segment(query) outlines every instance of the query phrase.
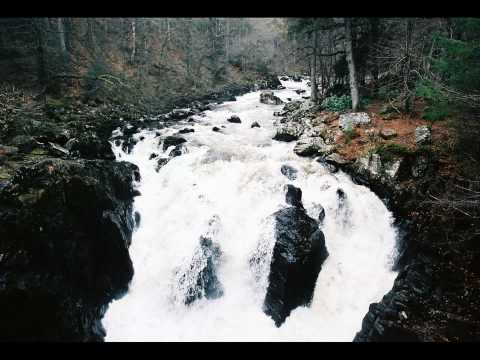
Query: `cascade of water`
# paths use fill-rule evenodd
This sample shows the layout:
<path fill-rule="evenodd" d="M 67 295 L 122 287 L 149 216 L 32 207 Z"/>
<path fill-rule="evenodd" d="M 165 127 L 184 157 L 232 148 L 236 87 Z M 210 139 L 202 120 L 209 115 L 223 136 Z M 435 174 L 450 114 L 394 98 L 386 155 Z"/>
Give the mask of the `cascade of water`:
<path fill-rule="evenodd" d="M 142 195 L 135 199 L 135 210 L 141 214 L 141 225 L 134 234 L 130 251 L 135 273 L 129 292 L 121 299 L 112 303 L 103 321 L 107 331 L 107 341 L 239 341 L 282 341 L 286 340 L 351 341 L 358 330 L 371 302 L 378 301 L 391 287 L 396 274 L 392 270 L 396 233 L 391 215 L 382 202 L 367 188 L 355 184 L 343 173 L 332 174 L 319 163 L 311 159 L 299 157 L 292 152 L 294 144 L 274 141 L 273 112 L 281 110 L 282 105 L 266 105 L 259 102 L 259 92 L 251 92 L 218 106 L 201 117 L 196 115 L 194 123 L 184 123 L 160 130 L 162 136 L 157 138 L 154 131 L 143 131 L 135 136 L 144 136 L 128 155 L 118 146 L 113 146 L 117 159 L 130 161 L 139 166 L 142 178 L 139 188 Z M 326 212 L 322 226 L 329 255 L 319 275 L 312 305 L 295 309 L 279 329 L 262 311 L 274 241 L 273 222 L 270 215 L 285 205 L 284 185 L 290 183 L 302 189 L 304 206 L 311 217 L 318 218 L 321 203 Z M 221 260 L 217 267 L 217 277 L 223 288 L 223 296 L 213 299 L 202 298 L 188 305 L 178 299 L 185 295 L 185 288 L 179 280 L 178 269 L 191 270 L 193 279 L 205 264 L 198 252 L 199 239 L 206 234 L 221 248 Z M 149 159 L 152 152 L 163 153 L 159 139 L 176 133 L 187 125 L 196 131 L 181 135 L 187 140 L 185 153 L 172 159 L 156 172 L 157 158 Z M 274 92 L 281 100 L 302 98 L 294 90 L 301 88 L 310 91 L 305 82 L 281 81 L 286 88 Z M 298 170 L 296 179 L 290 180 L 279 171 L 284 163 Z M 239 124 L 225 121 L 234 113 L 243 121 Z M 347 197 L 340 204 L 337 193 L 340 187 Z M 212 232 L 211 220 L 215 215 L 218 223 Z M 253 121 L 260 123 L 260 128 L 250 128 Z M 220 128 L 221 132 L 212 131 L 213 126 Z M 192 259 L 197 259 L 196 266 L 191 265 Z"/>

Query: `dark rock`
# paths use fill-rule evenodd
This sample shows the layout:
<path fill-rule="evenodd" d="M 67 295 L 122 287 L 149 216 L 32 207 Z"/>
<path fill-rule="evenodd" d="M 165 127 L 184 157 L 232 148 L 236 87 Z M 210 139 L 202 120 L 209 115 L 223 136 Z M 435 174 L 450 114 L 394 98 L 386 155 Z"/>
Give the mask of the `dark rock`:
<path fill-rule="evenodd" d="M 215 127 L 212 128 L 212 131 L 216 132 L 220 132 L 221 131 L 220 128 L 219 128 L 215 126 Z"/>
<path fill-rule="evenodd" d="M 260 128 L 260 124 L 259 123 L 255 121 L 255 123 L 254 121 L 251 125 L 251 128 L 256 128 L 254 127 Z"/>
<path fill-rule="evenodd" d="M 303 207 L 302 200 L 302 193 L 301 189 L 294 186 L 290 184 L 285 185 L 286 191 L 286 203 L 293 206 L 302 208 Z"/>
<path fill-rule="evenodd" d="M 173 136 L 168 136 L 164 139 L 163 144 L 163 149 L 164 151 L 168 149 L 168 147 L 172 146 L 176 146 L 186 142 L 187 140 L 181 137 Z"/>
<path fill-rule="evenodd" d="M 292 310 L 299 306 L 309 306 L 313 297 L 316 281 L 322 265 L 328 254 L 323 233 L 318 227 L 318 223 L 307 215 L 304 209 L 300 207 L 289 207 L 275 212 L 275 236 L 276 240 L 270 265 L 269 282 L 264 303 L 264 312 L 274 320 L 278 328 L 290 314 Z"/>
<path fill-rule="evenodd" d="M 290 79 L 286 76 L 282 76 L 281 78 L 280 76 L 280 80 L 284 81 L 288 81 Z"/>
<path fill-rule="evenodd" d="M 181 288 L 185 288 L 185 294 L 184 303 L 188 305 L 202 298 L 211 299 L 215 299 L 223 296 L 223 287 L 217 276 L 217 270 L 222 258 L 222 253 L 220 247 L 210 236 L 200 236 L 200 243 L 195 252 L 189 268 L 182 272 L 176 272 L 179 277 L 179 284 Z M 214 217 L 209 224 L 214 227 L 218 221 L 218 217 Z"/>
<path fill-rule="evenodd" d="M 325 209 L 322 207 L 324 206 L 318 205 L 319 207 L 319 214 L 318 219 L 320 223 L 323 223 L 323 221 L 325 217 Z"/>
<path fill-rule="evenodd" d="M 157 165 L 155 169 L 157 173 L 164 165 L 166 165 L 170 160 L 170 158 L 159 158 L 157 161 Z"/>
<path fill-rule="evenodd" d="M 281 173 L 286 176 L 289 180 L 294 180 L 297 178 L 297 174 L 298 170 L 288 165 L 282 165 L 280 171 L 281 169 Z"/>
<path fill-rule="evenodd" d="M 135 192 L 133 188 L 133 171 L 138 170 L 135 165 L 125 162 L 47 159 L 32 166 L 20 168 L 6 186 L 0 192 L 0 303 L 0 338 L 5 341 L 102 341 L 105 335 L 101 320 L 111 300 L 120 298 L 127 290 L 133 274 L 133 268 L 128 252 L 133 226 L 132 205 Z"/>
<path fill-rule="evenodd" d="M 110 144 L 107 140 L 103 140 L 97 136 L 94 132 L 85 132 L 77 137 L 75 142 L 69 144 L 70 151 L 73 156 L 81 157 L 87 159 L 99 159 L 114 160 L 115 156 L 111 148 Z M 126 146 L 126 142 L 121 146 Z"/>
<path fill-rule="evenodd" d="M 149 160 L 151 160 L 159 156 L 157 153 L 151 153 L 149 157 Z"/>
<path fill-rule="evenodd" d="M 134 212 L 135 228 L 138 228 L 140 225 L 141 220 L 141 216 L 139 212 L 137 211 Z"/>
<path fill-rule="evenodd" d="M 227 119 L 228 122 L 235 123 L 241 123 L 241 122 L 240 118 L 236 115 L 232 115 L 231 117 Z"/>
<path fill-rule="evenodd" d="M 274 95 L 273 91 L 263 91 L 260 95 L 260 102 L 265 104 L 274 105 L 278 105 L 283 103 L 283 101 L 281 99 Z"/>
<path fill-rule="evenodd" d="M 186 152 L 186 147 L 183 145 L 185 144 L 176 145 L 174 149 L 170 151 L 169 156 L 171 157 L 175 157 L 180 156 Z"/>
<path fill-rule="evenodd" d="M 302 89 L 298 89 L 294 91 L 298 94 L 301 94 L 306 92 L 306 90 Z"/>
<path fill-rule="evenodd" d="M 181 130 L 180 129 L 179 134 L 183 134 L 195 132 L 195 130 L 191 128 L 185 128 Z"/>

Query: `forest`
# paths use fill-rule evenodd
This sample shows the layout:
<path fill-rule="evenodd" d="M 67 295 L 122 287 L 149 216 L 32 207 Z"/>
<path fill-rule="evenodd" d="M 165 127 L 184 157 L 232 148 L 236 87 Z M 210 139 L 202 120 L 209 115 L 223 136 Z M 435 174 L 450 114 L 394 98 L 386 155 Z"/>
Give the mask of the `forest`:
<path fill-rule="evenodd" d="M 465 17 L 5 17 L 0 18 L 0 319 L 0 341 L 252 341 L 461 342 L 480 341 L 480 18 Z"/>

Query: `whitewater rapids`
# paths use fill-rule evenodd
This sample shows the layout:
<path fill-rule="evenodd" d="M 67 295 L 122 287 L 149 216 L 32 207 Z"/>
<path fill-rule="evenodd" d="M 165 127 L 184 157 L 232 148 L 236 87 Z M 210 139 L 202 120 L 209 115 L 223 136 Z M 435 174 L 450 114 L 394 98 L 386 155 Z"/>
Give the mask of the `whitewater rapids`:
<path fill-rule="evenodd" d="M 397 234 L 391 214 L 377 196 L 364 186 L 355 185 L 348 176 L 340 172 L 333 174 L 313 159 L 299 157 L 293 153 L 294 144 L 274 141 L 273 112 L 281 110 L 283 106 L 260 104 L 258 91 L 237 97 L 237 101 L 224 103 L 205 113 L 204 117 L 194 116 L 195 123 L 182 122 L 173 127 L 160 130 L 161 136 L 156 138 L 155 131 L 144 131 L 134 136 L 143 138 L 128 155 L 118 146 L 113 146 L 117 159 L 129 161 L 139 166 L 142 179 L 138 185 L 141 195 L 135 199 L 134 207 L 141 215 L 140 227 L 134 232 L 130 251 L 135 272 L 129 291 L 122 299 L 112 302 L 103 320 L 107 333 L 106 341 L 352 341 L 370 304 L 379 300 L 391 289 L 396 273 L 392 270 Z M 311 307 L 297 307 L 279 329 L 262 311 L 274 241 L 273 223 L 270 215 L 286 205 L 284 187 L 288 182 L 302 189 L 304 206 L 311 217 L 318 218 L 319 204 L 325 208 L 325 219 L 322 226 L 329 255 L 319 274 Z M 199 237 L 209 232 L 208 222 L 216 214 L 220 221 L 213 240 L 219 244 L 224 256 L 217 275 L 224 288 L 224 296 L 213 300 L 202 299 L 187 306 L 181 301 L 185 290 L 180 286 L 174 271 L 188 268 L 199 242 Z M 173 159 L 156 172 L 156 159 L 148 159 L 153 152 L 166 157 L 158 140 L 186 128 L 192 127 L 196 132 L 180 135 L 186 139 L 187 152 Z M 310 90 L 305 82 L 281 81 L 286 88 L 274 92 L 281 100 L 302 98 L 294 89 Z M 290 181 L 279 170 L 284 163 L 298 170 L 297 179 Z M 345 192 L 347 200 L 345 207 L 339 207 L 336 191 L 340 188 Z M 255 269 L 250 266 L 249 259 L 259 252 L 264 259 Z M 235 113 L 242 119 L 240 124 L 229 123 L 225 120 Z M 249 127 L 254 120 L 260 124 L 260 128 Z M 221 128 L 223 133 L 211 131 L 213 126 Z"/>

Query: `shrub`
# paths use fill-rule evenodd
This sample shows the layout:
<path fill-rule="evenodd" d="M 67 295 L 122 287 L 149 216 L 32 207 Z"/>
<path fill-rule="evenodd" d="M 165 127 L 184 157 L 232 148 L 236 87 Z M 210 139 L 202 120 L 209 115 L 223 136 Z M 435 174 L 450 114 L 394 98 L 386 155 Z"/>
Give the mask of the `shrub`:
<path fill-rule="evenodd" d="M 436 88 L 434 84 L 428 81 L 420 81 L 416 87 L 416 95 L 424 99 L 428 106 L 424 109 L 423 118 L 430 121 L 435 121 L 443 119 L 452 114 L 452 107 L 447 98 Z"/>
<path fill-rule="evenodd" d="M 350 140 L 352 140 L 359 136 L 358 135 L 356 128 L 352 127 L 348 127 L 348 128 L 344 130 L 345 138 L 345 143 L 348 144 L 352 141 Z"/>
<path fill-rule="evenodd" d="M 347 95 L 344 95 L 339 97 L 335 96 L 331 96 L 326 98 L 322 103 L 322 105 L 326 110 L 336 112 L 340 112 L 345 111 L 351 108 L 351 97 Z"/>

